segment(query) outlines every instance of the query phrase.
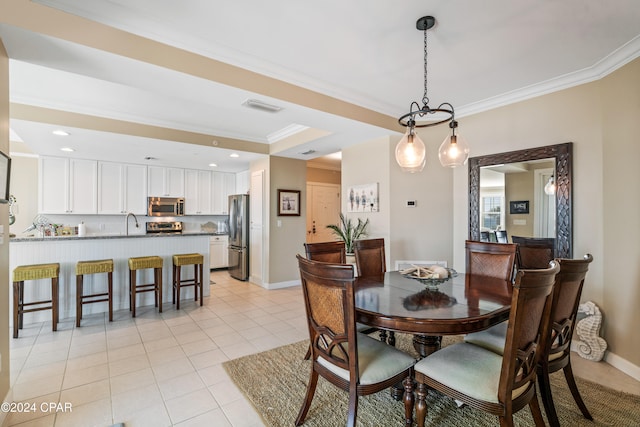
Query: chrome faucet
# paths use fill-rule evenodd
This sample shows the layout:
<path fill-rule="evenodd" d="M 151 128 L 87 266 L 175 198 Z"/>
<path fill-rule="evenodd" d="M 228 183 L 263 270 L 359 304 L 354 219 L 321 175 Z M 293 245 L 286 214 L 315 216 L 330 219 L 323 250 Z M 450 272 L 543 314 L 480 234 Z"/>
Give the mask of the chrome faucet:
<path fill-rule="evenodd" d="M 128 226 L 129 220 L 129 216 L 133 216 L 133 217 L 135 221 L 135 227 L 138 228 L 139 226 L 139 224 L 137 218 L 135 214 L 131 212 L 127 212 L 125 219 L 125 228 L 127 237 L 129 235 Z"/>

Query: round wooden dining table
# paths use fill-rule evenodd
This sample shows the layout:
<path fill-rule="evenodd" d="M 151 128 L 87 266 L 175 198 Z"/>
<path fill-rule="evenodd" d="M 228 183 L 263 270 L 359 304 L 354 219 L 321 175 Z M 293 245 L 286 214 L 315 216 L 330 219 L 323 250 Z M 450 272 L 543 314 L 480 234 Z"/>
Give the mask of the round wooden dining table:
<path fill-rule="evenodd" d="M 413 334 L 414 347 L 420 356 L 424 357 L 439 349 L 443 335 L 455 335 L 481 331 L 506 320 L 509 316 L 511 297 L 511 282 L 484 276 L 459 274 L 436 286 L 432 287 L 394 271 L 390 271 L 379 277 L 358 277 L 356 281 L 355 303 L 356 307 L 356 321 L 382 330 Z"/>

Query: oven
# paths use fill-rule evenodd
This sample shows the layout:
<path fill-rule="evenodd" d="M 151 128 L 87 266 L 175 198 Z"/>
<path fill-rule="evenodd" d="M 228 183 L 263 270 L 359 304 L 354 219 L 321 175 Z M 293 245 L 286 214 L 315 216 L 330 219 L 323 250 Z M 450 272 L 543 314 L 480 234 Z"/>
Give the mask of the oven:
<path fill-rule="evenodd" d="M 146 234 L 177 234 L 182 233 L 183 227 L 183 223 L 178 221 L 161 221 L 156 222 L 146 222 Z"/>

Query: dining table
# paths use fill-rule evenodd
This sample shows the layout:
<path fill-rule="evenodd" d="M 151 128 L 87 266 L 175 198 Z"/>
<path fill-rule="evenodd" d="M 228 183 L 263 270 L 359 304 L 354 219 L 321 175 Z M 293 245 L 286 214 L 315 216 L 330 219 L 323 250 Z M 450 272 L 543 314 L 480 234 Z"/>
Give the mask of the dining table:
<path fill-rule="evenodd" d="M 384 275 L 369 277 L 357 277 L 355 284 L 356 321 L 380 330 L 385 331 L 413 334 L 413 345 L 420 356 L 425 357 L 440 348 L 442 336 L 466 334 L 486 329 L 508 319 L 511 301 L 512 285 L 509 281 L 481 275 L 454 274 L 448 280 L 435 284 L 405 276 L 398 271 L 388 271 Z"/>

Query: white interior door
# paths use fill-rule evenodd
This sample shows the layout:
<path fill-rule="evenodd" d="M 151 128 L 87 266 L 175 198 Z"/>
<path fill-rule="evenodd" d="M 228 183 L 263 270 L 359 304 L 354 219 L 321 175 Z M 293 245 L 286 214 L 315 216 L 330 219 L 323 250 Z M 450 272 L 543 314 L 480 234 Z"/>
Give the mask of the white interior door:
<path fill-rule="evenodd" d="M 307 183 L 307 243 L 334 241 L 336 238 L 332 231 L 326 227 L 329 224 L 338 224 L 339 220 L 340 206 L 340 186 L 336 184 Z"/>

